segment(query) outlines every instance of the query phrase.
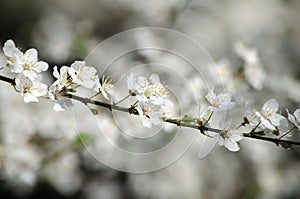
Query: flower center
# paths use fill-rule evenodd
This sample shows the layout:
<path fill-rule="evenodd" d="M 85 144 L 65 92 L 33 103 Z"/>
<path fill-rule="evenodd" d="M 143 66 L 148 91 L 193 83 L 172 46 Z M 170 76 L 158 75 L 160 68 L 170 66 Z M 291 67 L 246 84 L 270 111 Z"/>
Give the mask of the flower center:
<path fill-rule="evenodd" d="M 16 61 L 17 60 L 13 57 L 10 57 L 9 59 L 9 63 L 10 61 L 13 65 Z"/>
<path fill-rule="evenodd" d="M 32 63 L 29 63 L 27 61 L 23 66 L 25 71 L 26 70 L 30 70 L 31 66 L 32 68 Z"/>
<path fill-rule="evenodd" d="M 225 138 L 228 137 L 228 131 L 226 130 L 224 130 L 219 133 L 221 137 Z"/>
<path fill-rule="evenodd" d="M 25 90 L 22 92 L 26 93 L 30 92 L 30 88 L 29 85 L 24 85 L 23 89 Z"/>

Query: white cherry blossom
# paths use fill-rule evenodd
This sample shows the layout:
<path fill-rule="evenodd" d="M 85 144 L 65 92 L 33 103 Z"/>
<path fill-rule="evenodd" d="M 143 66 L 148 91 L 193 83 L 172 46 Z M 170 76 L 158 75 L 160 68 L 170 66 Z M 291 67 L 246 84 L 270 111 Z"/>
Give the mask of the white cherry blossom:
<path fill-rule="evenodd" d="M 219 145 L 222 146 L 226 147 L 228 150 L 234 152 L 239 151 L 240 148 L 237 142 L 243 139 L 243 136 L 241 130 L 237 129 L 232 129 L 234 130 L 224 130 L 219 133 L 215 133 L 214 138 Z"/>
<path fill-rule="evenodd" d="M 38 53 L 36 49 L 32 48 L 27 50 L 24 54 L 17 48 L 12 40 L 8 40 L 4 45 L 3 50 L 4 54 L 10 59 L 7 61 L 11 68 L 11 72 L 15 73 L 19 73 L 23 72 L 25 76 L 26 76 L 33 80 L 33 79 L 37 78 L 39 72 L 40 73 L 48 69 L 48 65 L 46 62 L 42 61 L 38 61 Z"/>
<path fill-rule="evenodd" d="M 156 74 L 152 74 L 149 79 L 149 82 L 145 77 L 141 76 L 135 76 L 134 74 L 130 74 L 127 79 L 127 85 L 129 90 L 136 96 L 137 100 L 145 102 L 149 101 L 155 105 L 159 105 L 168 107 L 172 107 L 173 103 L 170 101 L 169 90 L 162 84 L 160 82 L 159 76 Z"/>
<path fill-rule="evenodd" d="M 74 61 L 76 62 L 72 63 L 70 68 L 69 69 L 69 74 L 71 75 L 73 82 L 77 84 L 85 87 L 89 89 L 93 89 L 93 90 L 97 91 L 100 89 L 99 78 L 97 74 L 97 70 L 93 67 L 87 66 L 85 62 L 83 61 Z"/>
<path fill-rule="evenodd" d="M 59 73 L 56 66 L 54 67 L 53 76 L 58 79 L 49 87 L 49 89 L 48 94 L 50 99 L 55 102 L 53 109 L 56 111 L 64 111 L 65 109 L 73 107 L 73 103 L 70 99 L 63 96 L 68 89 L 72 89 L 73 87 L 72 79 L 68 72 L 69 68 L 70 67 L 64 66 L 60 67 L 60 71 Z"/>
<path fill-rule="evenodd" d="M 141 76 L 136 76 L 135 74 L 131 73 L 130 74 L 127 78 L 127 86 L 130 91 L 136 95 L 142 95 L 144 91 L 144 87 L 145 89 L 149 84 L 148 80 L 145 77 Z"/>
<path fill-rule="evenodd" d="M 297 127 L 299 131 L 300 129 L 300 109 L 297 109 L 294 113 L 294 114 L 289 113 L 288 109 L 286 109 L 287 113 L 288 113 L 288 117 L 289 121 L 291 121 L 295 126 L 296 127 Z"/>
<path fill-rule="evenodd" d="M 25 103 L 32 102 L 39 102 L 38 97 L 43 96 L 47 94 L 47 90 L 48 88 L 46 84 L 41 83 L 41 76 L 40 76 L 36 79 L 32 80 L 28 77 L 22 74 L 19 74 L 16 78 L 15 82 L 16 84 L 16 88 L 19 92 L 20 90 L 20 95 L 24 97 L 24 101 Z"/>
<path fill-rule="evenodd" d="M 144 127 L 151 128 L 154 123 L 156 125 L 161 123 L 161 118 L 163 114 L 167 112 L 169 108 L 173 107 L 173 104 L 169 98 L 169 90 L 161 83 L 158 74 L 152 74 L 149 79 L 149 80 L 142 76 L 137 76 L 132 73 L 127 77 L 127 84 L 130 94 L 131 92 L 132 97 L 136 98 L 138 103 L 136 108 L 139 114 L 142 118 L 142 122 Z"/>
<path fill-rule="evenodd" d="M 73 88 L 72 78 L 71 77 L 69 73 L 69 67 L 65 66 L 63 66 L 61 67 L 59 73 L 56 65 L 53 69 L 53 75 L 57 80 L 49 87 L 57 87 L 57 90 L 60 90 L 64 88 Z"/>
<path fill-rule="evenodd" d="M 214 90 L 211 90 L 207 93 L 206 98 L 209 103 L 209 107 L 207 108 L 211 111 L 213 111 L 217 112 L 229 110 L 235 107 L 235 102 L 232 102 L 231 99 L 231 94 L 227 93 L 221 93 L 217 95 L 214 92 Z"/>
<path fill-rule="evenodd" d="M 277 113 L 278 111 L 278 106 L 279 108 L 278 102 L 274 99 L 270 99 L 264 104 L 261 110 L 261 112 L 256 111 L 256 114 L 259 119 L 260 123 L 261 121 L 260 127 L 264 129 L 276 130 L 276 127 L 280 127 L 284 122 L 285 124 L 286 119 L 285 117 Z"/>
<path fill-rule="evenodd" d="M 152 127 L 152 124 L 157 125 L 158 125 L 162 122 L 161 117 L 162 116 L 161 107 L 157 105 L 155 105 L 149 102 L 140 102 L 136 108 L 138 112 L 141 117 L 143 126 L 150 128 Z"/>
<path fill-rule="evenodd" d="M 107 99 L 118 99 L 118 93 L 116 89 L 116 87 L 112 82 L 112 81 L 109 76 L 103 76 L 102 78 L 101 85 L 99 81 L 98 89 L 99 87 L 100 89 L 100 91 L 103 97 Z"/>
<path fill-rule="evenodd" d="M 245 117 L 246 117 L 248 121 L 251 126 L 257 126 L 259 124 L 260 120 L 256 113 L 258 111 L 252 106 L 254 105 L 250 102 L 248 100 L 245 104 Z"/>

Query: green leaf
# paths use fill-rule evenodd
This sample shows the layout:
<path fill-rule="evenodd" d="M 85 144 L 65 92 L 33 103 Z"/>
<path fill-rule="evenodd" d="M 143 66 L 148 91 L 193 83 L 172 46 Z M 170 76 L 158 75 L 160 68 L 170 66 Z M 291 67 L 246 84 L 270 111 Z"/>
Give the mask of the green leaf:
<path fill-rule="evenodd" d="M 75 138 L 75 142 L 80 145 L 83 145 L 84 143 L 91 142 L 93 139 L 91 136 L 85 133 L 79 133 Z"/>

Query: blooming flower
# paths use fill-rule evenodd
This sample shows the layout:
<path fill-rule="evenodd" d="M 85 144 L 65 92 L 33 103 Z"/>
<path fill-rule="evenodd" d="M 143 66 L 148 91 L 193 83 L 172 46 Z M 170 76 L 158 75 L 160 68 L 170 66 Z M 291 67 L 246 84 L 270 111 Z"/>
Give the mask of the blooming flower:
<path fill-rule="evenodd" d="M 89 89 L 94 89 L 92 90 L 98 91 L 100 88 L 99 77 L 98 77 L 96 69 L 93 67 L 87 66 L 85 62 L 83 61 L 75 61 L 71 66 L 69 69 L 69 74 L 71 75 L 73 82 L 77 84 L 85 87 Z"/>
<path fill-rule="evenodd" d="M 16 84 L 16 89 L 20 91 L 20 95 L 23 96 L 24 96 L 24 101 L 25 103 L 32 102 L 38 102 L 38 97 L 48 94 L 47 93 L 48 86 L 42 83 L 41 82 L 41 76 L 40 76 L 36 79 L 32 80 L 28 77 L 22 74 L 19 74 L 16 78 L 15 82 Z"/>
<path fill-rule="evenodd" d="M 236 129 L 232 129 L 234 130 L 224 130 L 219 133 L 215 133 L 214 138 L 219 145 L 222 146 L 226 147 L 229 151 L 235 152 L 239 150 L 240 149 L 238 144 L 237 142 L 243 139 L 243 136 L 240 130 Z"/>
<path fill-rule="evenodd" d="M 130 92 L 134 94 L 139 101 L 147 102 L 148 101 L 156 105 L 160 105 L 168 107 L 172 107 L 173 103 L 169 100 L 169 92 L 167 88 L 162 84 L 160 82 L 159 76 L 156 74 L 152 74 L 149 79 L 151 81 L 148 81 L 145 77 L 141 76 L 135 76 L 134 74 L 130 74 L 127 79 L 127 85 Z"/>
<path fill-rule="evenodd" d="M 38 74 L 39 73 L 48 69 L 48 65 L 46 62 L 42 61 L 38 61 L 38 53 L 36 49 L 32 48 L 28 50 L 27 50 L 24 55 L 18 48 L 16 48 L 14 43 L 12 40 L 8 40 L 4 45 L 3 50 L 4 54 L 8 57 L 9 57 L 8 63 L 11 67 L 11 72 L 15 73 L 19 73 L 23 72 L 25 76 L 26 76 L 33 80 L 33 79 L 37 78 Z"/>
<path fill-rule="evenodd" d="M 149 79 L 149 80 L 142 76 L 135 76 L 134 74 L 130 74 L 127 78 L 127 84 L 129 91 L 133 97 L 135 97 L 138 102 L 137 106 L 137 110 L 139 114 L 142 118 L 142 123 L 144 127 L 150 128 L 152 127 L 152 123 L 156 125 L 161 123 L 161 118 L 164 113 L 166 109 L 171 108 L 173 105 L 169 98 L 169 91 L 164 85 L 160 83 L 160 80 L 157 74 L 152 74 Z"/>
<path fill-rule="evenodd" d="M 206 98 L 210 105 L 208 108 L 209 110 L 218 112 L 220 111 L 224 111 L 229 110 L 235 107 L 235 102 L 231 102 L 231 94 L 227 93 L 223 93 L 216 95 L 213 90 L 211 90 L 207 93 Z"/>
<path fill-rule="evenodd" d="M 69 73 L 69 67 L 65 66 L 63 66 L 60 68 L 60 72 L 59 73 L 56 65 L 53 69 L 53 75 L 57 80 L 49 87 L 57 87 L 57 90 L 60 90 L 64 88 L 67 89 L 73 88 L 73 84 L 72 79 Z"/>
<path fill-rule="evenodd" d="M 297 127 L 299 131 L 300 129 L 300 109 L 298 109 L 293 113 L 295 114 L 290 114 L 287 108 L 286 110 L 288 114 L 288 118 L 290 122 L 291 121 L 295 126 L 296 127 Z"/>
<path fill-rule="evenodd" d="M 104 98 L 109 99 L 109 97 L 113 98 L 114 100 L 117 94 L 115 85 L 112 82 L 112 81 L 109 76 L 104 76 L 103 75 L 102 80 L 100 85 L 100 81 L 98 87 L 100 88 L 101 94 L 102 94 Z"/>
<path fill-rule="evenodd" d="M 258 116 L 259 120 L 261 123 L 260 127 L 264 129 L 266 128 L 272 130 L 276 130 L 276 127 L 278 127 L 282 125 L 286 120 L 286 118 L 279 114 L 277 114 L 278 108 L 278 102 L 274 99 L 269 99 L 263 106 L 261 112 L 257 112 L 256 110 L 256 115 Z"/>
<path fill-rule="evenodd" d="M 66 66 L 64 66 L 60 68 L 60 72 L 59 73 L 56 66 L 54 67 L 53 76 L 57 78 L 57 80 L 49 87 L 49 91 L 48 94 L 51 100 L 55 102 L 53 109 L 56 111 L 64 111 L 65 109 L 73 107 L 73 103 L 72 103 L 71 99 L 64 97 L 65 92 L 69 89 L 73 89 L 73 85 L 71 76 L 69 75 L 68 70 L 69 68 Z"/>
<path fill-rule="evenodd" d="M 142 97 L 144 93 L 145 88 L 147 88 L 148 87 L 150 83 L 149 82 L 145 77 L 141 76 L 136 76 L 135 74 L 131 73 L 127 78 L 127 86 L 129 90 L 130 93 L 135 96 L 139 96 L 139 98 L 143 98 Z"/>
<path fill-rule="evenodd" d="M 257 111 L 254 107 L 253 109 L 253 104 L 248 101 L 245 104 L 245 117 L 246 117 L 248 121 L 251 126 L 257 126 L 259 124 L 260 120 L 257 115 L 256 113 Z"/>
<path fill-rule="evenodd" d="M 162 114 L 161 107 L 157 105 L 155 105 L 149 102 L 140 102 L 136 108 L 138 112 L 142 119 L 142 123 L 144 127 L 151 128 L 152 126 L 152 122 L 155 126 L 156 125 L 160 124 L 162 120 L 161 119 Z"/>

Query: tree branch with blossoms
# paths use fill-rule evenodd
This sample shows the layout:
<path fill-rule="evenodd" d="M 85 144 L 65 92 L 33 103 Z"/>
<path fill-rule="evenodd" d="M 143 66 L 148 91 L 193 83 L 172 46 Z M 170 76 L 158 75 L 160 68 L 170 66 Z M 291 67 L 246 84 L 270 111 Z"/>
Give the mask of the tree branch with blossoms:
<path fill-rule="evenodd" d="M 294 145 L 300 145 L 300 142 L 284 139 L 287 136 L 300 129 L 300 109 L 297 109 L 292 115 L 286 108 L 288 119 L 278 113 L 279 105 L 275 99 L 268 100 L 262 107 L 260 111 L 250 107 L 247 110 L 240 125 L 233 127 L 231 123 L 224 119 L 220 125 L 221 128 L 215 128 L 211 127 L 211 121 L 215 114 L 221 114 L 231 111 L 237 105 L 232 100 L 231 94 L 227 93 L 215 94 L 214 90 L 209 90 L 205 97 L 208 103 L 200 117 L 193 117 L 186 115 L 181 118 L 172 118 L 169 112 L 175 106 L 171 100 L 169 88 L 163 84 L 157 74 L 153 74 L 148 78 L 131 73 L 127 78 L 128 95 L 118 102 L 114 102 L 118 91 L 110 78 L 105 76 L 100 79 L 95 68 L 87 65 L 84 61 L 76 61 L 69 66 L 63 66 L 58 69 L 57 66 L 53 67 L 53 75 L 57 80 L 48 87 L 46 84 L 42 83 L 42 72 L 46 71 L 49 67 L 47 63 L 43 61 L 38 61 L 38 52 L 33 48 L 28 50 L 24 53 L 17 48 L 12 40 L 8 40 L 4 45 L 3 50 L 4 54 L 7 58 L 7 65 L 12 73 L 16 74 L 15 78 L 11 78 L 0 75 L 0 80 L 11 84 L 15 89 L 24 99 L 24 103 L 34 102 L 38 102 L 40 98 L 48 99 L 54 102 L 54 111 L 63 111 L 74 106 L 73 100 L 80 101 L 86 105 L 92 110 L 93 114 L 98 114 L 97 110 L 91 108 L 87 105 L 91 104 L 112 110 L 122 111 L 140 118 L 143 126 L 150 129 L 154 125 L 158 125 L 163 122 L 177 125 L 179 127 L 186 127 L 196 129 L 204 135 L 212 139 L 221 146 L 225 146 L 229 151 L 239 151 L 239 142 L 245 137 L 274 143 L 283 147 L 289 149 Z M 90 90 L 95 94 L 91 97 L 82 97 L 74 94 L 79 87 L 83 87 Z M 112 101 L 110 103 L 94 100 L 92 98 L 100 94 L 106 99 Z M 133 102 L 130 107 L 119 106 L 118 104 L 130 98 Z"/>

